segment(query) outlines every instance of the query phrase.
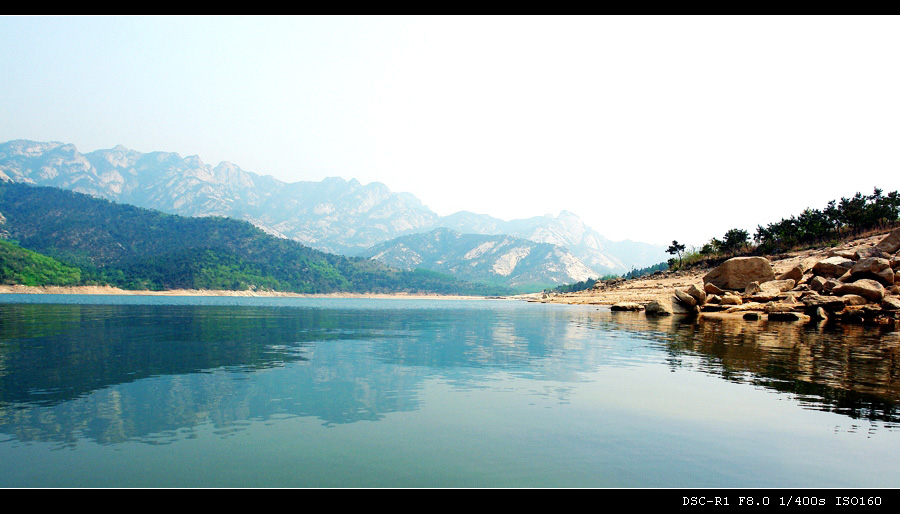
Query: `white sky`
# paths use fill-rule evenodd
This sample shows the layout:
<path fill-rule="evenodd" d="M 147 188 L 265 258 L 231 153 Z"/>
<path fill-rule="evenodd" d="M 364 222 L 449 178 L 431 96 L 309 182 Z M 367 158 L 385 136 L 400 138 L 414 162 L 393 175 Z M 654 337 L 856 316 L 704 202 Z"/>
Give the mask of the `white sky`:
<path fill-rule="evenodd" d="M 228 160 L 247 170 L 291 182 L 337 176 L 382 182 L 395 191 L 411 192 L 439 214 L 468 210 L 508 219 L 573 211 L 606 237 L 666 244 L 675 239 L 696 246 L 733 228 L 754 228 L 858 192 L 900 190 L 900 17 L 657 17 L 0 17 L 0 141 L 27 139 L 73 143 L 83 152 L 121 145 L 143 152 L 162 150 L 198 156 L 209 165 Z"/>

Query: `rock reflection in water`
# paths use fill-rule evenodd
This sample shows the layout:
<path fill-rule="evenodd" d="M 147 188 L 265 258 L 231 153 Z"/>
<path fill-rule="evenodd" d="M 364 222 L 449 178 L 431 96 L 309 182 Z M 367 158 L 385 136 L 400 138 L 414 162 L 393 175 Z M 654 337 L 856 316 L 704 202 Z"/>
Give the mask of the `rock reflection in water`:
<path fill-rule="evenodd" d="M 889 428 L 900 420 L 900 333 L 890 327 L 855 325 L 831 325 L 823 323 L 748 321 L 738 319 L 673 317 L 647 317 L 640 313 L 603 313 L 598 313 L 604 329 L 623 330 L 652 334 L 651 340 L 661 341 L 669 355 L 668 364 L 674 368 L 689 367 L 733 381 L 761 386 L 796 396 L 805 407 L 883 423 Z"/>

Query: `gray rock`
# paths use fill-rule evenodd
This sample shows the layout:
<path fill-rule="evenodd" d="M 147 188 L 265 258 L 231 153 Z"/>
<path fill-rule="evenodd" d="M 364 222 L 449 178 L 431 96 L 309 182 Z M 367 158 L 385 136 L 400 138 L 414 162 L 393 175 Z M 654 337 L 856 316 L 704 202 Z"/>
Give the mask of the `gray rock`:
<path fill-rule="evenodd" d="M 737 290 L 744 290 L 749 283 L 754 281 L 763 282 L 776 279 L 771 264 L 765 257 L 736 257 L 726 261 L 708 273 L 703 278 L 704 284 L 711 283 L 722 289 Z"/>

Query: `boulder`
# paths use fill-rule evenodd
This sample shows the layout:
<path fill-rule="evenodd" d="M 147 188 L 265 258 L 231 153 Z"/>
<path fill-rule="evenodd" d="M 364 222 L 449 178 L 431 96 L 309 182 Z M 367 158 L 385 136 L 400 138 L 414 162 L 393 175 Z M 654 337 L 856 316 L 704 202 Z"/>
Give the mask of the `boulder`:
<path fill-rule="evenodd" d="M 819 276 L 815 276 L 807 284 L 811 290 L 819 292 L 824 291 L 826 283 L 826 278 Z"/>
<path fill-rule="evenodd" d="M 858 260 L 851 268 L 850 271 L 851 275 L 856 276 L 864 273 L 874 275 L 886 269 L 891 269 L 891 264 L 889 260 L 881 257 L 869 257 Z"/>
<path fill-rule="evenodd" d="M 900 298 L 894 296 L 890 296 L 884 298 L 881 305 L 884 310 L 891 311 L 900 311 Z"/>
<path fill-rule="evenodd" d="M 876 275 L 875 279 L 882 283 L 884 285 L 889 287 L 895 283 L 896 279 L 896 274 L 893 269 L 887 268 Z"/>
<path fill-rule="evenodd" d="M 890 287 L 895 282 L 895 274 L 891 267 L 891 263 L 888 259 L 880 257 L 867 257 L 857 261 L 845 277 L 841 277 L 840 281 L 847 282 L 852 282 L 863 278 L 867 278 L 879 281 L 883 285 Z"/>
<path fill-rule="evenodd" d="M 875 247 L 866 246 L 860 248 L 856 250 L 854 260 L 860 260 L 875 257 L 879 257 L 884 258 L 890 255 Z"/>
<path fill-rule="evenodd" d="M 850 260 L 856 260 L 856 250 L 852 249 L 836 249 L 828 252 L 828 257 L 835 257 L 835 256 L 844 258 Z"/>
<path fill-rule="evenodd" d="M 664 316 L 668 316 L 673 314 L 671 304 L 671 302 L 668 302 L 661 299 L 657 299 L 648 303 L 645 308 L 645 313 L 649 315 Z"/>
<path fill-rule="evenodd" d="M 791 312 L 795 311 L 796 306 L 794 305 L 777 302 L 768 302 L 764 307 L 764 311 L 767 313 L 776 313 Z"/>
<path fill-rule="evenodd" d="M 848 294 L 841 296 L 841 298 L 846 306 L 853 306 L 864 305 L 868 303 L 868 300 L 861 296 L 856 294 Z"/>
<path fill-rule="evenodd" d="M 724 290 L 711 283 L 705 283 L 703 288 L 705 292 L 709 295 L 714 295 L 721 296 L 726 292 Z"/>
<path fill-rule="evenodd" d="M 829 312 L 837 312 L 843 310 L 845 306 L 844 302 L 841 298 L 829 296 L 823 296 L 815 294 L 804 296 L 801 300 L 806 307 L 806 312 L 816 312 L 819 307 Z"/>
<path fill-rule="evenodd" d="M 778 276 L 776 280 L 793 280 L 795 284 L 800 282 L 802 279 L 804 274 L 804 270 L 800 266 L 796 266 Z"/>
<path fill-rule="evenodd" d="M 737 257 L 729 259 L 708 273 L 703 278 L 704 284 L 711 283 L 720 289 L 739 290 L 745 289 L 749 283 L 754 281 L 763 282 L 774 280 L 775 276 L 770 262 L 764 257 Z"/>
<path fill-rule="evenodd" d="M 735 294 L 731 293 L 726 293 L 720 297 L 719 303 L 722 305 L 740 305 L 744 302 L 741 297 Z"/>
<path fill-rule="evenodd" d="M 849 271 L 853 266 L 855 264 L 853 260 L 837 256 L 833 256 L 820 261 L 814 266 L 812 271 L 816 276 L 833 277 L 840 277 Z"/>
<path fill-rule="evenodd" d="M 730 307 L 724 310 L 726 313 L 730 313 L 750 311 L 761 311 L 765 309 L 765 304 L 757 302 L 748 301 L 741 304 Z"/>
<path fill-rule="evenodd" d="M 744 298 L 746 300 L 765 303 L 768 302 L 785 300 L 787 296 L 783 293 L 765 292 L 758 292 Z"/>
<path fill-rule="evenodd" d="M 647 304 L 645 308 L 645 313 L 653 315 L 664 316 L 676 314 L 686 315 L 697 314 L 700 310 L 698 306 L 688 307 L 682 304 L 672 295 L 663 295 Z"/>
<path fill-rule="evenodd" d="M 685 292 L 696 299 L 698 305 L 702 305 L 706 303 L 708 296 L 706 292 L 701 288 L 693 284 L 687 288 Z"/>
<path fill-rule="evenodd" d="M 835 295 L 842 296 L 848 294 L 853 294 L 858 295 L 872 302 L 881 302 L 885 295 L 885 288 L 877 281 L 869 279 L 862 279 L 854 282 L 841 284 L 832 290 Z"/>
<path fill-rule="evenodd" d="M 792 279 L 783 279 L 781 280 L 775 280 L 764 282 L 759 285 L 760 291 L 766 293 L 776 293 L 789 291 L 794 288 L 796 281 Z"/>
<path fill-rule="evenodd" d="M 676 299 L 681 303 L 687 307 L 693 307 L 698 305 L 697 299 L 692 296 L 686 292 L 680 289 L 676 288 L 674 292 Z"/>
<path fill-rule="evenodd" d="M 819 292 L 829 293 L 835 287 L 841 283 L 834 279 L 816 276 L 811 279 L 808 284 L 810 289 L 814 291 Z"/>
<path fill-rule="evenodd" d="M 892 254 L 900 250 L 900 228 L 895 229 L 874 247 L 888 254 Z"/>

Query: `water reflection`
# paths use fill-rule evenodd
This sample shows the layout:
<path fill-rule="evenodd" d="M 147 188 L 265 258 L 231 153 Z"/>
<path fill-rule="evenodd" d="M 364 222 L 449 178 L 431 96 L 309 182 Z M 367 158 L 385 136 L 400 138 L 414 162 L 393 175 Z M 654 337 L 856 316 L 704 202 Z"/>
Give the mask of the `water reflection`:
<path fill-rule="evenodd" d="M 661 343 L 669 356 L 668 365 L 673 368 L 689 368 L 719 376 L 725 380 L 756 385 L 792 395 L 806 408 L 835 412 L 854 418 L 882 422 L 890 428 L 900 421 L 900 333 L 888 326 L 840 325 L 787 322 L 747 321 L 732 319 L 695 319 L 683 317 L 647 317 L 639 313 L 598 313 L 597 326 L 603 330 L 624 330 L 646 335 L 652 340 Z"/>
<path fill-rule="evenodd" d="M 286 302 L 276 305 L 164 305 L 0 304 L 0 431 L 19 442 L 46 441 L 70 448 L 83 438 L 107 445 L 131 440 L 157 445 L 194 437 L 196 427 L 211 424 L 223 439 L 241 432 L 249 422 L 311 416 L 327 427 L 383 419 L 387 414 L 420 410 L 425 385 L 438 381 L 459 389 L 510 388 L 511 380 L 526 380 L 528 390 L 514 392 L 568 404 L 576 393 L 574 385 L 594 380 L 603 369 L 662 365 L 674 370 L 692 370 L 794 396 L 802 406 L 882 423 L 889 428 L 898 421 L 898 334 L 878 328 L 857 326 L 839 328 L 801 324 L 659 318 L 580 307 L 502 303 L 407 303 L 402 306 L 386 303 L 331 304 L 326 307 Z"/>
<path fill-rule="evenodd" d="M 585 345 L 590 328 L 567 323 L 570 314 L 564 309 L 522 309 L 521 303 L 504 307 L 416 308 L 273 308 L 269 306 L 161 305 L 0 304 L 0 429 L 20 441 L 52 441 L 71 446 L 81 437 L 105 444 L 133 440 L 157 444 L 189 437 L 192 427 L 211 422 L 223 437 L 240 430 L 245 420 L 265 420 L 281 417 L 314 416 L 327 425 L 379 420 L 388 413 L 418 410 L 423 381 L 437 378 L 460 387 L 482 387 L 497 369 L 537 380 L 579 381 L 582 374 L 597 368 L 605 358 L 602 345 Z"/>

